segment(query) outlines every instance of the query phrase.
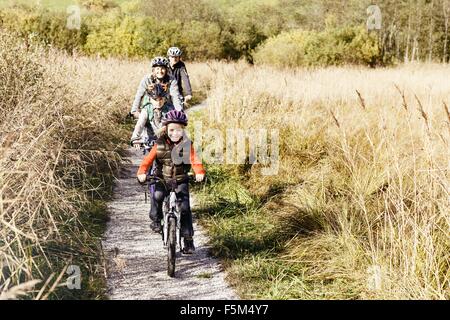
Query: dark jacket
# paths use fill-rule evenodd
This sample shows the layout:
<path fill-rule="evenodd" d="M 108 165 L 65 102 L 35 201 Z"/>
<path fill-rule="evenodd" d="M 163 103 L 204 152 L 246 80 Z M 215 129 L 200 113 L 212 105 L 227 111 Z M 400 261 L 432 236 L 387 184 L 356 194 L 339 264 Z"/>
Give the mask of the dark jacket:
<path fill-rule="evenodd" d="M 196 153 L 192 141 L 185 137 L 178 143 L 173 143 L 165 134 L 156 140 L 156 143 L 140 165 L 137 175 L 146 174 L 152 166 L 153 162 L 156 161 L 156 175 L 162 178 L 170 180 L 175 179 L 179 181 L 187 178 L 187 173 L 191 167 L 194 170 L 195 174 L 205 174 L 205 170 L 200 159 Z"/>
<path fill-rule="evenodd" d="M 183 96 L 191 95 L 192 97 L 192 90 L 190 81 L 188 73 L 185 65 L 183 61 L 178 61 L 173 67 L 169 67 L 169 74 L 177 81 L 179 90 L 181 95 Z"/>
<path fill-rule="evenodd" d="M 192 142 L 188 139 L 182 141 L 178 144 L 172 143 L 165 135 L 156 140 L 157 151 L 156 162 L 156 175 L 166 180 L 174 179 L 177 181 L 182 181 L 187 179 L 187 175 L 191 168 L 190 154 Z M 179 163 L 175 163 L 172 158 L 176 155 Z"/>

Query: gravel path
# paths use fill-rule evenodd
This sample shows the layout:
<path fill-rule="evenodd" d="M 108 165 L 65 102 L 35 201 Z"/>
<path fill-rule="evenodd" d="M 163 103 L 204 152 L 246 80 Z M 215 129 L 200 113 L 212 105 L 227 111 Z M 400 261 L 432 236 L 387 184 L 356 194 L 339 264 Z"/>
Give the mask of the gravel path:
<path fill-rule="evenodd" d="M 106 232 L 102 241 L 104 253 L 107 261 L 107 278 L 108 294 L 110 299 L 197 299 L 201 300 L 210 299 L 230 300 L 239 298 L 225 281 L 225 274 L 218 260 L 209 255 L 208 240 L 204 230 L 194 221 L 196 252 L 192 255 L 181 255 L 178 251 L 175 278 L 170 278 L 167 274 L 167 267 L 166 250 L 163 249 L 161 236 L 150 231 L 149 225 L 150 221 L 148 216 L 149 204 L 144 202 L 144 193 L 142 187 L 136 181 L 135 175 L 139 164 L 142 158 L 142 153 L 130 149 L 129 162 L 124 164 L 114 190 L 113 200 L 108 205 L 110 216 Z M 191 195 L 191 204 L 195 219 L 195 202 Z"/>

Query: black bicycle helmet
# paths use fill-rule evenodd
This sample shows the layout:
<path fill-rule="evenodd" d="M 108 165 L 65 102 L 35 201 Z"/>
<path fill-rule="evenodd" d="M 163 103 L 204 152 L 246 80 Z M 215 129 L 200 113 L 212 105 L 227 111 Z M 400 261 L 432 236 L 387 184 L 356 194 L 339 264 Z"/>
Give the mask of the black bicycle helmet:
<path fill-rule="evenodd" d="M 160 57 L 154 57 L 156 58 L 152 59 L 151 64 L 152 67 L 162 66 L 167 68 L 169 64 L 169 62 L 167 58 L 158 56 Z"/>

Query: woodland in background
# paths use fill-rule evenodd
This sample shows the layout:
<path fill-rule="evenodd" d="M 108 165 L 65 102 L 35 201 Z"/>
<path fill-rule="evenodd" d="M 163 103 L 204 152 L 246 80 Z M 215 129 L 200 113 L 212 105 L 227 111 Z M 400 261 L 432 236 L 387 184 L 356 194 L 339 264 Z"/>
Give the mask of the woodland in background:
<path fill-rule="evenodd" d="M 70 53 L 75 51 L 89 55 L 111 56 L 133 58 L 146 58 L 164 54 L 169 46 L 176 45 L 185 49 L 185 59 L 192 60 L 224 59 L 233 60 L 244 58 L 251 63 L 270 64 L 283 66 L 359 64 L 374 66 L 401 62 L 422 61 L 449 62 L 449 47 L 448 30 L 450 7 L 450 0 L 436 0 L 398 1 L 390 0 L 370 1 L 350 0 L 343 6 L 342 1 L 332 0 L 239 0 L 235 1 L 189 0 L 180 1 L 168 0 L 163 3 L 155 0 L 110 1 L 100 0 L 78 0 L 82 9 L 80 30 L 69 30 L 66 26 L 68 15 L 64 6 L 57 10 L 18 3 L 0 8 L 0 26 L 28 38 L 32 38 L 66 50 Z M 381 29 L 367 32 L 366 25 L 369 15 L 366 9 L 373 4 L 379 5 L 382 21 Z"/>

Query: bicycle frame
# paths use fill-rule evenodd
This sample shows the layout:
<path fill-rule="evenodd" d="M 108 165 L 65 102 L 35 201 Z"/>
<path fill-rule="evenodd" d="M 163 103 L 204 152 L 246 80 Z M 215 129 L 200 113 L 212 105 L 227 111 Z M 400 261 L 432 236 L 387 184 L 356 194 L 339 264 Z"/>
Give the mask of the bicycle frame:
<path fill-rule="evenodd" d="M 167 260 L 168 262 L 168 274 L 171 278 L 175 276 L 175 268 L 177 244 L 181 252 L 183 252 L 183 247 L 181 239 L 181 212 L 177 200 L 177 196 L 175 190 L 177 185 L 176 181 L 170 181 L 169 184 L 163 179 L 153 175 L 147 175 L 147 181 L 150 186 L 154 186 L 158 181 L 161 182 L 168 193 L 163 200 L 162 212 L 163 210 L 163 227 L 162 238 L 164 247 L 168 250 Z M 188 175 L 190 179 L 193 177 Z"/>
<path fill-rule="evenodd" d="M 164 247 L 167 247 L 168 243 L 168 233 L 169 219 L 173 217 L 175 219 L 176 229 L 176 234 L 177 238 L 176 241 L 181 251 L 183 249 L 182 245 L 181 236 L 181 227 L 180 225 L 181 213 L 178 207 L 176 194 L 174 186 L 170 186 L 170 192 L 167 184 L 164 180 L 152 175 L 147 177 L 147 181 L 152 181 L 148 184 L 154 187 L 154 185 L 158 180 L 162 183 L 167 192 L 169 190 L 169 194 L 164 197 L 163 204 L 163 231 L 162 238 Z"/>
<path fill-rule="evenodd" d="M 165 198 L 163 204 L 163 242 L 164 246 L 168 246 L 168 234 L 169 218 L 175 218 L 176 228 L 177 242 L 181 251 L 182 247 L 181 242 L 181 234 L 180 221 L 181 217 L 180 212 L 177 205 L 177 200 L 175 191 L 171 190 L 169 194 Z"/>

